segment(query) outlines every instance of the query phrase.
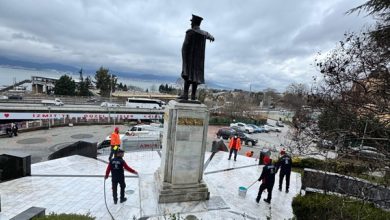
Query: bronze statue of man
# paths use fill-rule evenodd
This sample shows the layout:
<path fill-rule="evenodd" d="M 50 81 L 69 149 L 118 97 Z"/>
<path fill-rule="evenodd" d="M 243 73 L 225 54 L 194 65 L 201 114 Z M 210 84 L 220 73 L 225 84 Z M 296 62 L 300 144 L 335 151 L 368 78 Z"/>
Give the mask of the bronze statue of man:
<path fill-rule="evenodd" d="M 191 29 L 187 30 L 184 42 L 182 48 L 182 71 L 181 75 L 185 82 L 183 94 L 178 98 L 181 100 L 188 100 L 189 96 L 188 94 L 190 85 L 192 85 L 191 100 L 196 101 L 196 94 L 197 86 L 204 83 L 204 72 L 205 50 L 206 40 L 214 41 L 214 37 L 206 31 L 200 29 L 200 25 L 203 19 L 203 18 L 192 14 L 191 25 Z"/>

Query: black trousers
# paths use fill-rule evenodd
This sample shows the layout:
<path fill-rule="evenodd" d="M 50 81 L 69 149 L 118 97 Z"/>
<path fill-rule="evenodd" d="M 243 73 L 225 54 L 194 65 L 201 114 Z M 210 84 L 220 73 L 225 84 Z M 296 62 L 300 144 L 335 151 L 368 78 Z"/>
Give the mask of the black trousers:
<path fill-rule="evenodd" d="M 272 193 L 273 187 L 274 184 L 266 184 L 262 183 L 260 186 L 257 198 L 257 200 L 260 200 L 261 196 L 261 195 L 266 188 L 268 192 L 267 200 L 270 201 L 271 201 L 272 197 Z"/>
<path fill-rule="evenodd" d="M 124 179 L 124 178 L 122 179 L 112 179 L 112 185 L 113 197 L 114 201 L 117 201 L 118 200 L 117 193 L 117 189 L 119 183 L 120 186 L 120 197 L 121 201 L 125 196 L 124 195 L 126 185 Z"/>
<path fill-rule="evenodd" d="M 286 190 L 290 189 L 289 188 L 290 181 L 290 177 L 291 171 L 284 171 L 284 173 L 281 169 L 279 176 L 279 189 L 282 189 L 282 186 L 284 177 L 286 177 Z"/>
<path fill-rule="evenodd" d="M 234 151 L 234 160 L 236 160 L 237 156 L 237 151 L 238 153 L 237 149 L 233 148 L 231 148 L 230 151 L 229 155 L 229 159 L 231 159 L 232 154 Z"/>

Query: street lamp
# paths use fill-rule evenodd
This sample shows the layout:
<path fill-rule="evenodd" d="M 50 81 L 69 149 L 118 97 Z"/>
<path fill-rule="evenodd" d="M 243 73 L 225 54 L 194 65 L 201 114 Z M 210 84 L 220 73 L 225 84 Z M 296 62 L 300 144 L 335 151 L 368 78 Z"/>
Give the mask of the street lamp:
<path fill-rule="evenodd" d="M 112 85 L 117 78 L 118 77 L 113 77 L 112 73 L 110 73 L 110 91 L 109 104 L 107 104 L 107 106 L 109 113 L 109 120 L 111 116 L 110 115 L 110 109 L 109 105 L 113 104 L 111 103 L 112 101 L 111 96 L 112 98 L 112 89 L 113 85 Z M 115 125 L 115 117 L 114 119 L 114 127 Z"/>
<path fill-rule="evenodd" d="M 48 128 L 50 131 L 51 121 L 50 112 L 51 108 L 52 107 L 48 106 L 48 113 L 49 111 L 48 120 Z"/>
<path fill-rule="evenodd" d="M 115 79 L 116 81 L 117 77 L 113 77 L 112 73 L 110 73 L 110 98 L 109 99 L 111 103 L 112 91 L 112 89 L 113 85 L 112 85 L 114 82 Z"/>

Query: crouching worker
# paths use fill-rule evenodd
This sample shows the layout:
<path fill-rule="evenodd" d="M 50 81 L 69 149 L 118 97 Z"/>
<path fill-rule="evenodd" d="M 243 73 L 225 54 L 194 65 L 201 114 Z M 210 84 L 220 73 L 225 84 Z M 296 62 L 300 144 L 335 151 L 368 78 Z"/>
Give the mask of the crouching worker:
<path fill-rule="evenodd" d="M 260 177 L 259 177 L 258 181 L 262 181 L 262 183 L 260 186 L 257 198 L 256 197 L 256 202 L 259 203 L 261 196 L 262 192 L 266 189 L 267 189 L 268 193 L 267 199 L 264 199 L 265 202 L 270 203 L 271 201 L 272 196 L 272 192 L 275 180 L 276 168 L 275 166 L 271 164 L 271 161 L 269 157 L 267 155 L 265 158 L 264 156 L 264 161 L 265 167 L 264 165 L 263 170 Z"/>
<path fill-rule="evenodd" d="M 110 171 L 112 174 L 112 187 L 114 204 L 117 204 L 118 199 L 117 194 L 117 189 L 118 183 L 120 186 L 120 203 L 124 203 L 127 199 L 124 195 L 126 184 L 125 185 L 124 169 L 125 169 L 130 172 L 138 175 L 138 172 L 133 169 L 127 165 L 125 161 L 123 160 L 124 152 L 124 151 L 119 149 L 119 150 L 115 152 L 114 158 L 110 161 L 107 167 L 106 172 L 105 179 L 107 179 L 109 175 Z"/>

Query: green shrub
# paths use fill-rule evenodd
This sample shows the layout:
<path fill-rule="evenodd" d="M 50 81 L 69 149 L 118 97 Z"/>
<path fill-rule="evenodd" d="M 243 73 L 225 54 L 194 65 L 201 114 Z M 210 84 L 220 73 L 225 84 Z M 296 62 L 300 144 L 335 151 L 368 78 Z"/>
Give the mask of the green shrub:
<path fill-rule="evenodd" d="M 293 167 L 302 168 L 307 168 L 320 169 L 318 168 L 323 167 L 323 164 L 324 162 L 318 159 L 312 158 L 302 158 L 304 159 L 296 160 L 294 158 L 293 163 Z"/>
<path fill-rule="evenodd" d="M 322 219 L 326 220 L 353 219 L 369 220 L 373 219 L 378 220 L 386 220 L 390 219 L 390 213 L 376 207 L 370 203 L 364 203 L 361 201 L 354 200 L 342 197 L 331 195 L 317 194 L 308 194 L 304 196 L 298 196 L 294 198 L 292 204 L 293 212 L 297 220 L 303 220 Z"/>
<path fill-rule="evenodd" d="M 223 116 L 214 115 L 210 116 L 209 123 L 211 125 L 224 125 L 229 126 L 231 122 L 232 124 L 233 122 L 233 118 L 227 116 Z M 249 124 L 262 125 L 266 123 L 268 119 L 264 118 L 255 119 L 249 118 L 234 118 L 235 121 Z"/>
<path fill-rule="evenodd" d="M 229 126 L 232 120 L 231 119 L 227 117 L 217 116 L 211 116 L 209 120 L 209 124 L 212 125 L 224 125 Z"/>
<path fill-rule="evenodd" d="M 35 220 L 94 220 L 95 218 L 96 217 L 92 217 L 89 213 L 85 215 L 79 214 L 67 214 L 61 213 L 63 214 L 50 213 L 50 214 L 43 217 L 37 217 L 32 219 Z"/>
<path fill-rule="evenodd" d="M 309 168 L 321 170 L 348 175 L 354 175 L 352 174 L 359 175 L 368 171 L 368 166 L 366 166 L 362 164 L 356 163 L 351 162 L 353 161 L 346 161 L 334 159 L 322 160 L 311 158 L 297 159 L 293 158 L 293 167 L 300 168 Z"/>

